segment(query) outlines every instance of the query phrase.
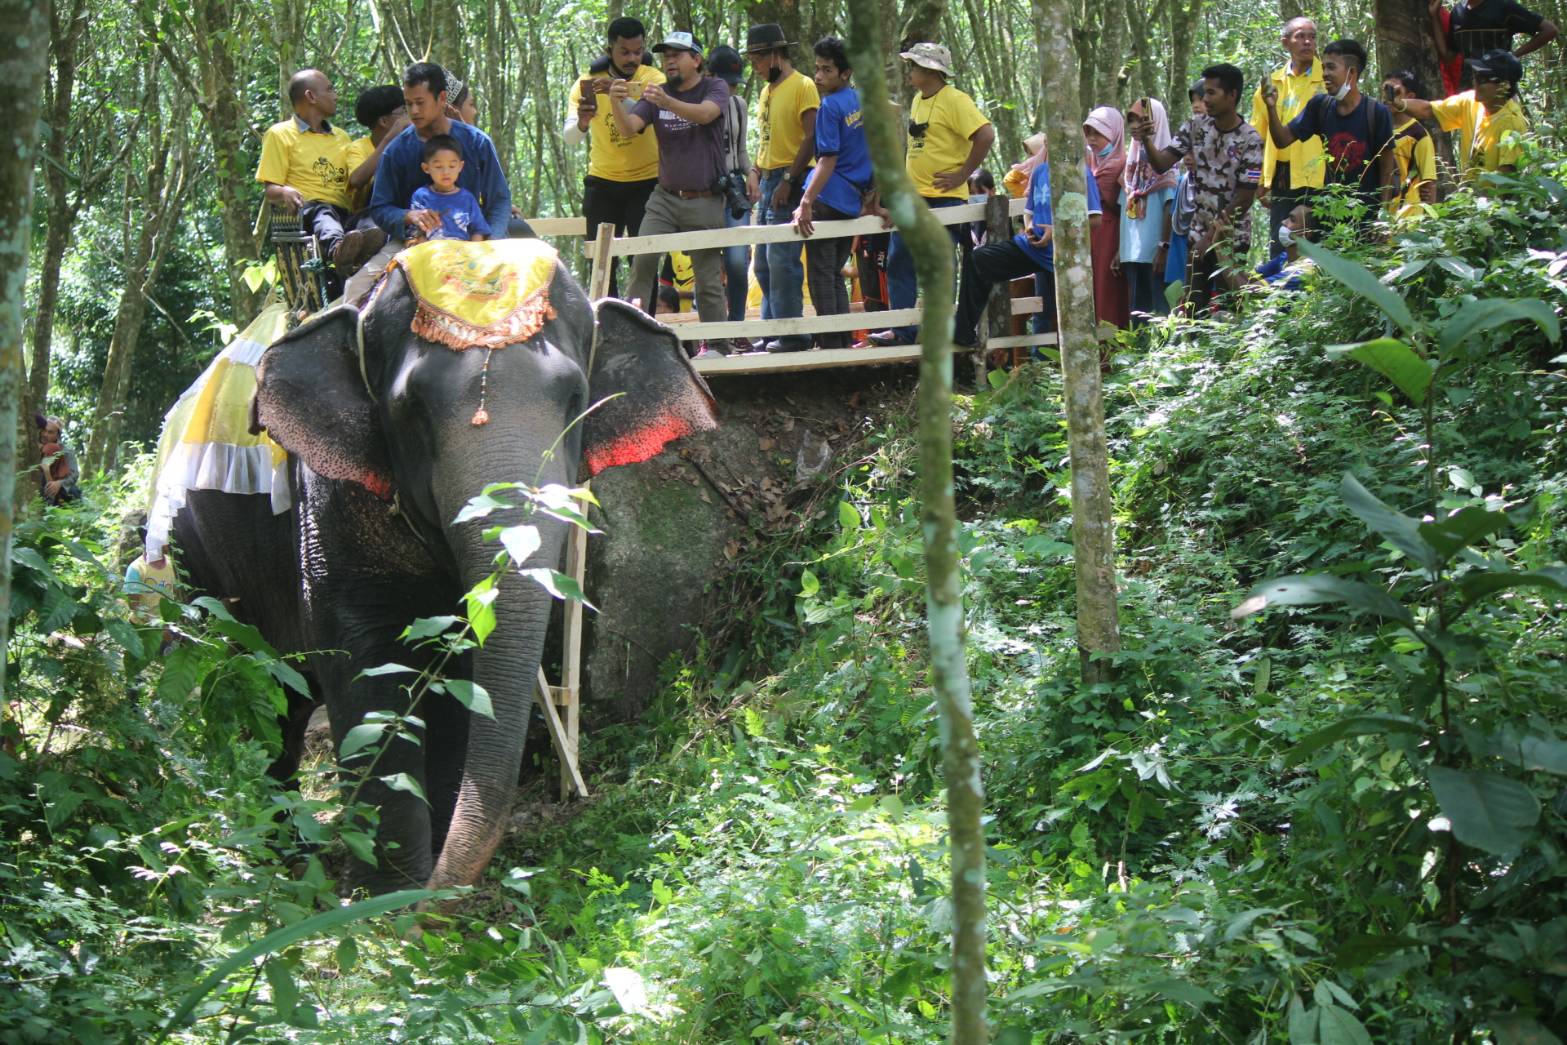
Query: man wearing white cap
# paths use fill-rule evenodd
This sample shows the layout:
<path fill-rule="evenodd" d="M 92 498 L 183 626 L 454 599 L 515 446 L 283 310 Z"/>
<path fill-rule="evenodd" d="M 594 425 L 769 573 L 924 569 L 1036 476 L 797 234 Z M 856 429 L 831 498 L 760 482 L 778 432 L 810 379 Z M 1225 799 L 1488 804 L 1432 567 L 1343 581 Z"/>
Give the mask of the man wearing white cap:
<path fill-rule="evenodd" d="M 922 41 L 899 55 L 910 63 L 909 78 L 917 93 L 911 105 L 906 170 L 922 198 L 933 208 L 966 204 L 968 179 L 982 164 L 995 139 L 994 128 L 968 95 L 947 83 L 952 73 L 952 55 L 945 46 Z M 899 233 L 892 234 L 887 260 L 887 276 L 891 309 L 914 308 L 918 290 L 913 260 Z M 917 327 L 877 331 L 867 337 L 869 345 L 912 343 L 917 339 Z M 961 225 L 948 227 L 956 243 L 965 245 L 967 238 Z"/>
<path fill-rule="evenodd" d="M 628 109 L 624 104 L 629 95 L 627 79 L 613 80 L 610 85 L 611 113 L 621 135 L 630 138 L 653 126 L 659 145 L 658 184 L 649 198 L 639 232 L 646 236 L 724 228 L 724 202 L 719 180 L 727 173 L 722 115 L 730 95 L 724 80 L 704 74 L 702 46 L 689 32 L 673 32 L 652 50 L 662 55 L 666 84 L 645 84 L 641 100 Z M 703 322 L 723 322 L 727 317 L 721 250 L 711 249 L 690 251 L 698 311 Z M 656 299 L 656 278 L 660 254 L 637 254 L 631 271 L 629 297 L 639 299 L 650 314 Z M 727 355 L 728 344 L 709 344 L 704 349 Z"/>

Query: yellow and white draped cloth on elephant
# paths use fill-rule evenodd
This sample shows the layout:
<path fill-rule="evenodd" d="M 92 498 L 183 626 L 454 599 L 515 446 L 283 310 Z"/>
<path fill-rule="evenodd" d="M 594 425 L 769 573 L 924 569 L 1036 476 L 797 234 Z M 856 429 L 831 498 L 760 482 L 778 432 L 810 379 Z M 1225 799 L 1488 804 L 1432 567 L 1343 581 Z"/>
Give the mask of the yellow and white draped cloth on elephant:
<path fill-rule="evenodd" d="M 548 293 L 558 259 L 556 250 L 543 241 L 530 239 L 502 239 L 485 241 L 431 240 L 397 253 L 387 269 L 402 268 L 417 301 L 412 333 L 459 351 L 474 348 L 494 349 L 530 339 L 555 315 Z M 384 278 L 371 298 L 371 305 L 386 283 Z"/>
<path fill-rule="evenodd" d="M 288 330 L 289 311 L 284 303 L 265 306 L 260 315 L 224 348 L 166 414 L 154 470 L 145 544 L 145 559 L 150 563 L 162 562 L 175 515 L 186 503 L 190 490 L 211 490 L 240 494 L 270 494 L 272 512 L 279 514 L 291 508 L 286 451 L 264 434 L 250 433 L 251 404 L 257 388 L 257 366 L 266 348 Z"/>

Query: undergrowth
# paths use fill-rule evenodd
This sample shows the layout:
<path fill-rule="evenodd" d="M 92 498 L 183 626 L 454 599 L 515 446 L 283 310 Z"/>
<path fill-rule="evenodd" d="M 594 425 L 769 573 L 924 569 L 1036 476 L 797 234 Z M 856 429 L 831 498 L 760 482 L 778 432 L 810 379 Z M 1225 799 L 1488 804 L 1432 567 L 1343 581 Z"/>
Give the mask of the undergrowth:
<path fill-rule="evenodd" d="M 1401 548 L 1361 525 L 1343 476 L 1413 518 L 1476 509 L 1497 516 L 1464 552 L 1466 568 L 1548 570 L 1562 562 L 1567 468 L 1561 352 L 1529 324 L 1477 330 L 1461 370 L 1434 390 L 1434 448 L 1413 405 L 1379 376 L 1323 349 L 1388 332 L 1365 297 L 1317 273 L 1299 293 L 1259 292 L 1222 322 L 1153 327 L 1117 345 L 1105 392 L 1119 528 L 1122 638 L 1113 686 L 1077 684 L 1066 438 L 1054 368 L 1037 364 L 960 402 L 956 422 L 970 661 L 989 794 L 992 1017 L 999 1041 L 1323 1042 L 1552 1041 L 1567 1033 L 1567 890 L 1563 877 L 1565 623 L 1550 589 L 1500 596 L 1452 631 L 1449 685 L 1463 729 L 1421 726 L 1435 712 L 1416 698 L 1428 661 L 1412 633 L 1345 603 L 1234 617 L 1250 589 L 1291 573 L 1359 581 L 1413 607 L 1443 596 Z M 364 924 L 301 941 L 211 995 L 181 1035 L 202 1040 L 636 1042 L 943 1042 L 948 914 L 939 741 L 924 663 L 922 564 L 910 417 L 892 416 L 800 531 L 758 548 L 742 566 L 758 607 L 724 646 L 668 666 L 661 698 L 640 723 L 586 736 L 597 798 L 567 817 L 509 837 L 485 886 L 415 937 L 406 919 Z M 330 819 L 331 811 L 262 783 L 269 712 L 278 698 L 276 659 L 196 608 L 164 608 L 169 622 L 134 623 L 114 592 L 111 541 L 86 509 L 25 528 L 15 557 L 19 743 L 0 757 L 0 816 L 4 821 L 0 1037 L 19 1040 L 148 1038 L 215 963 L 247 942 L 337 904 L 322 856 L 288 852 L 273 824 Z M 1501 296 L 1567 304 L 1564 188 L 1533 177 L 1484 199 L 1462 194 L 1384 251 L 1338 241 L 1432 324 L 1449 321 L 1466 300 Z M 1487 806 L 1511 832 L 1480 846 L 1427 785 L 1431 761 L 1525 788 L 1536 817 Z M 1428 505 L 1427 462 L 1442 486 Z"/>

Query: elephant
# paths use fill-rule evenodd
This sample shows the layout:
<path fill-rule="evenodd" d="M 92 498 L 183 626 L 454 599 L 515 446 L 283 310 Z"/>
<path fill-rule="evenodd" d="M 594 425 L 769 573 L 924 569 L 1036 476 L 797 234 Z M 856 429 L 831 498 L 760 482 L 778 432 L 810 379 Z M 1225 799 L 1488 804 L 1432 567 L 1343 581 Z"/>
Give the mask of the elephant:
<path fill-rule="evenodd" d="M 493 572 L 498 545 L 483 538 L 485 528 L 521 521 L 521 507 L 457 523 L 463 505 L 493 481 L 575 485 L 581 473 L 648 459 L 677 437 L 717 426 L 714 397 L 671 332 L 628 304 L 609 298 L 593 303 L 557 258 L 548 285 L 552 314 L 527 340 L 495 350 L 456 351 L 415 332 L 415 293 L 403 269 L 392 267 L 363 311 L 344 304 L 308 320 L 268 347 L 260 361 L 252 419 L 288 452 L 292 509 L 274 515 L 266 497 L 194 490 L 173 520 L 176 555 L 192 586 L 219 597 L 282 653 L 299 653 L 312 694 L 327 707 L 335 749 L 370 712 L 407 712 L 406 676 L 360 674 L 387 662 L 422 668 L 432 656 L 398 640 L 413 619 L 454 613 L 466 591 Z M 493 856 L 509 819 L 553 596 L 532 579 L 507 571 L 493 605 L 497 626 L 481 647 L 464 655 L 447 677 L 467 677 L 488 691 L 494 718 L 470 712 L 449 696 L 425 696 L 416 713 L 425 723 L 419 743 L 390 740 L 361 796 L 380 811 L 373 862 L 355 861 L 350 879 L 371 892 L 475 884 Z M 522 565 L 560 567 L 568 524 L 535 513 L 541 543 Z M 286 719 L 281 776 L 295 770 L 309 710 L 295 705 Z M 428 800 L 378 781 L 400 772 L 417 781 Z"/>

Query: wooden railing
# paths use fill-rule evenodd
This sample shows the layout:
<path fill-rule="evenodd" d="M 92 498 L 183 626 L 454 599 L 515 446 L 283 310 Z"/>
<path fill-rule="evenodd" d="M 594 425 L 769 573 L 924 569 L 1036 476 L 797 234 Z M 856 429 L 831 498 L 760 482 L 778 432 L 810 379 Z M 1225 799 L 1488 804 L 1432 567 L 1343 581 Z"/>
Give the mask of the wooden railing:
<path fill-rule="evenodd" d="M 588 293 L 595 298 L 607 295 L 611 267 L 615 259 L 665 253 L 794 242 L 803 245 L 806 241 L 792 225 L 751 225 L 686 233 L 615 238 L 611 225 L 601 224 L 594 242 L 584 244 L 591 270 Z M 684 342 L 739 338 L 757 340 L 789 336 L 919 326 L 923 312 L 915 308 L 766 320 L 701 322 L 691 313 L 660 313 L 658 317 Z M 695 362 L 700 372 L 715 374 L 756 374 L 850 366 L 915 362 L 921 353 L 918 344 L 860 349 L 818 349 L 799 352 L 702 357 Z M 989 324 L 983 321 L 975 363 L 982 371 L 986 354 L 993 349 L 1056 345 L 1056 334 L 986 335 Z M 872 235 L 888 231 L 879 217 L 816 222 L 811 240 Z M 585 219 L 570 217 L 528 219 L 539 235 L 572 238 L 585 236 Z M 987 204 L 965 204 L 933 210 L 938 222 L 947 226 L 987 220 Z M 1014 298 L 1006 311 L 1015 316 L 1035 315 L 1043 308 L 1040 297 Z M 1008 219 L 1023 214 L 1023 199 L 1006 200 Z"/>

